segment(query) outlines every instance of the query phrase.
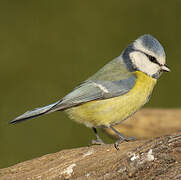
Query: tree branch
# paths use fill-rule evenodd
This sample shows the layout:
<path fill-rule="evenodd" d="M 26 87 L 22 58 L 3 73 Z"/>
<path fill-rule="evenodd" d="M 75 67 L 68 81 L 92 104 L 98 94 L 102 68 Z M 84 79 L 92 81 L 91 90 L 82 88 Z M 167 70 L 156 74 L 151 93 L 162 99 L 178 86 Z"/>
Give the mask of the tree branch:
<path fill-rule="evenodd" d="M 65 150 L 56 153 L 45 155 L 41 157 L 20 163 L 10 167 L 6 168 L 0 170 L 0 180 L 30 180 L 34 179 L 38 180 L 51 179 L 55 180 L 62 179 L 62 180 L 69 179 L 94 179 L 98 180 L 111 179 L 139 179 L 137 180 L 161 179 L 165 180 L 170 179 L 175 180 L 181 179 L 181 131 L 158 138 L 143 140 L 139 140 L 132 142 L 125 142 L 119 145 L 120 150 L 118 152 L 112 144 L 108 145 L 104 145 L 87 147 Z M 161 121 L 170 117 L 171 121 L 166 120 L 165 127 L 175 123 L 178 116 L 174 112 L 171 117 L 167 114 L 159 115 L 159 119 L 147 127 L 154 130 L 155 129 L 159 129 L 160 124 L 159 120 Z M 140 116 L 144 117 L 145 121 L 149 121 L 150 117 L 141 113 Z M 137 128 L 137 124 L 132 120 L 134 122 L 132 126 Z M 153 114 L 153 112 L 149 115 Z"/>

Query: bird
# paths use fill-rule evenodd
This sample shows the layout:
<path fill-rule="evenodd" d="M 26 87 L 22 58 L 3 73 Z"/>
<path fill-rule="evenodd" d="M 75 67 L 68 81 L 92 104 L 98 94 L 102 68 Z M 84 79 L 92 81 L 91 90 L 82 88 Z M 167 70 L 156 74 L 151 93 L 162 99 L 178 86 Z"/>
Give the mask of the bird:
<path fill-rule="evenodd" d="M 9 122 L 11 124 L 17 123 L 26 120 L 57 111 L 63 111 L 68 114 L 69 117 L 75 121 L 93 129 L 96 137 L 95 143 L 104 144 L 98 133 L 97 128 L 109 128 L 118 135 L 119 139 L 114 144 L 115 148 L 119 150 L 119 143 L 122 141 L 129 141 L 135 139 L 132 137 L 125 137 L 112 126 L 118 124 L 127 119 L 141 108 L 144 104 L 148 102 L 151 96 L 153 89 L 162 73 L 163 72 L 169 72 L 170 70 L 166 63 L 166 55 L 163 47 L 156 38 L 149 34 L 144 34 L 131 43 L 124 49 L 120 55 L 105 65 L 93 75 L 84 81 L 65 96 L 56 102 L 55 103 L 28 111 Z"/>

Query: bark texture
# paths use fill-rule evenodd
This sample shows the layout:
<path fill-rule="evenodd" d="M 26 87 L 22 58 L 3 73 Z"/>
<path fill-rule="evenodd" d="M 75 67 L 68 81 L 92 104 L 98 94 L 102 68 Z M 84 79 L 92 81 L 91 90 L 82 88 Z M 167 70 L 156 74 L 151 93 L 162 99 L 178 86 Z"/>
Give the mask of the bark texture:
<path fill-rule="evenodd" d="M 65 150 L 56 153 L 45 155 L 41 157 L 20 163 L 10 167 L 6 168 L 0 170 L 0 180 L 44 180 L 48 179 L 52 180 L 79 179 L 77 180 L 92 179 L 100 180 L 115 179 L 125 180 L 127 179 L 150 180 L 176 180 L 181 179 L 181 131 L 179 131 L 170 135 L 165 135 L 160 137 L 156 137 L 144 140 L 138 140 L 131 142 L 124 142 L 118 146 L 121 150 L 117 151 L 112 144 L 108 145 L 102 145 L 87 147 Z M 149 137 L 153 134 L 157 136 L 170 130 L 169 126 L 173 128 L 173 124 L 178 124 L 171 130 L 174 131 L 180 129 L 180 110 L 170 110 L 171 114 L 170 116 L 167 110 L 146 110 L 139 113 L 135 119 L 131 119 L 134 123 L 131 125 L 124 125 L 128 127 L 126 132 L 135 127 L 137 127 L 137 131 L 145 132 L 140 135 L 139 132 L 135 133 L 138 137 Z M 145 121 L 153 121 L 147 127 L 138 125 L 142 118 L 144 119 L 141 125 Z M 146 129 L 148 132 L 149 136 L 146 136 Z M 155 118 L 158 120 L 150 120 Z M 159 123 L 163 121 L 166 123 Z M 154 115 L 154 118 L 150 118 Z M 164 132 L 161 133 L 162 129 Z"/>

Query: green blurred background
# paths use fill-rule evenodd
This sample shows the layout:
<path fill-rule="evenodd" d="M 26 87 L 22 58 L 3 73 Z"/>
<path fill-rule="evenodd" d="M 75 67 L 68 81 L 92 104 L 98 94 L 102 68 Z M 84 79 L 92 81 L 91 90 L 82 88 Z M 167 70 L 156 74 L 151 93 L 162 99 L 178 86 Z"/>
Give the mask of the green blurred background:
<path fill-rule="evenodd" d="M 0 1 L 0 80 L 1 84 L 0 119 L 0 168 L 9 166 L 19 162 L 67 148 L 73 148 L 87 145 L 90 139 L 94 137 L 92 130 L 73 122 L 62 112 L 58 112 L 29 121 L 15 125 L 7 125 L 8 121 L 30 109 L 52 103 L 56 101 L 65 95 L 77 85 L 95 72 L 106 63 L 113 58 L 119 55 L 126 46 L 142 34 L 149 33 L 156 37 L 164 46 L 167 56 L 167 63 L 173 72 L 162 75 L 154 91 L 153 95 L 147 107 L 160 107 L 167 108 L 180 107 L 180 98 L 181 86 L 180 81 L 181 51 L 180 47 L 181 37 L 181 0 L 170 1 L 160 0 L 137 0 L 133 1 L 109 0 L 90 1 L 80 0 L 58 0 L 48 1 L 50 0 L 38 1 L 8 0 L 6 1 Z M 110 142 L 106 135 L 101 134 L 106 141 Z"/>

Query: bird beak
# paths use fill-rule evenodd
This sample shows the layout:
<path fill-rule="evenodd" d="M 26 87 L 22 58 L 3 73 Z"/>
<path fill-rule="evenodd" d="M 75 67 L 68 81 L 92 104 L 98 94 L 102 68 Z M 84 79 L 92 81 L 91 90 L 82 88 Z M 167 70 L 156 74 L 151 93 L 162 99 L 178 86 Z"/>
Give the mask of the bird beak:
<path fill-rule="evenodd" d="M 166 72 L 170 72 L 171 71 L 166 64 L 162 66 L 161 67 L 162 71 Z"/>

